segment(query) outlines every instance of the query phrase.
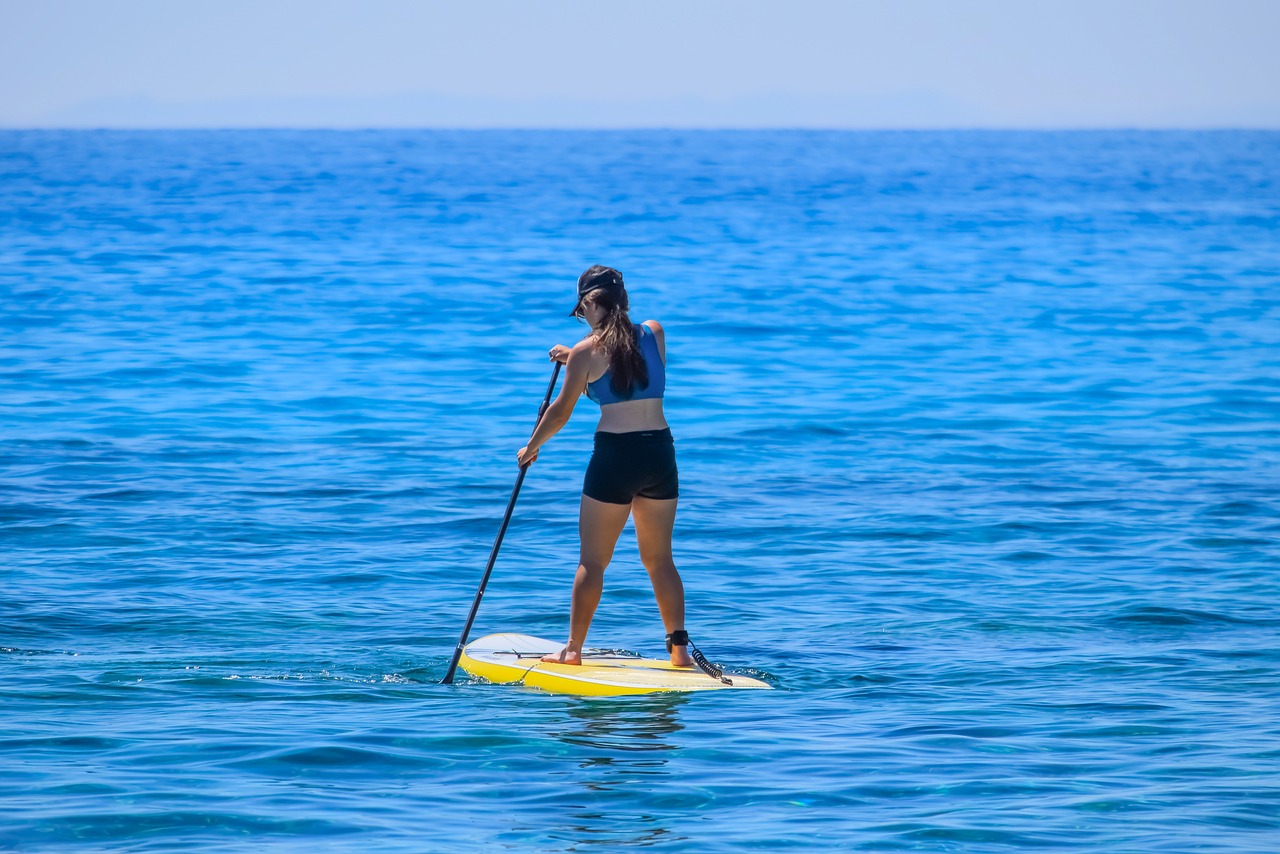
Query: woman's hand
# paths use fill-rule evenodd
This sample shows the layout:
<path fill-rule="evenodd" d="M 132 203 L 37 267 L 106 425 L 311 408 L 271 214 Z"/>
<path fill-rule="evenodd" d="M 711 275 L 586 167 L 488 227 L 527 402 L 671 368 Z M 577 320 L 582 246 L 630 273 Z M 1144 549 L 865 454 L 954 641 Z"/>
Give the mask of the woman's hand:
<path fill-rule="evenodd" d="M 558 344 L 552 347 L 549 351 L 549 360 L 562 363 L 567 363 L 571 348 Z"/>
<path fill-rule="evenodd" d="M 539 454 L 536 450 L 531 452 L 527 445 L 520 449 L 517 454 L 518 463 L 521 468 L 531 464 L 537 460 Z"/>

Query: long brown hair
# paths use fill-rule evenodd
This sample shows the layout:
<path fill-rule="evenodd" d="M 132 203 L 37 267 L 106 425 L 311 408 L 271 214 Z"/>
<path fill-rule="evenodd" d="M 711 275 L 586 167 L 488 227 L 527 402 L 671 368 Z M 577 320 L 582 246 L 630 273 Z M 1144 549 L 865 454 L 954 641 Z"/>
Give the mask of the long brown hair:
<path fill-rule="evenodd" d="M 610 386 L 615 395 L 623 399 L 631 397 L 634 387 L 647 388 L 649 383 L 648 369 L 639 346 L 639 335 L 629 317 L 629 304 L 627 294 L 621 280 L 621 274 L 611 268 L 598 265 L 585 272 L 582 279 L 589 283 L 597 277 L 610 283 L 586 294 L 582 299 L 605 311 L 605 317 L 594 333 L 596 345 L 604 350 L 609 359 Z"/>

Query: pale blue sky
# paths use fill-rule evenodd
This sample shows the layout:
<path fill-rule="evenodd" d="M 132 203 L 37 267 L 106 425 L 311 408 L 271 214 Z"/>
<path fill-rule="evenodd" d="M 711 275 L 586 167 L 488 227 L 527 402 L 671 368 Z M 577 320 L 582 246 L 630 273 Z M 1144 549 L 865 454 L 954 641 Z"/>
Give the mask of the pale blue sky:
<path fill-rule="evenodd" d="M 216 0 L 0 0 L 0 127 L 157 126 L 857 127 L 1280 127 L 1280 0 L 790 0 L 770 3 L 753 0 L 456 0 Z"/>

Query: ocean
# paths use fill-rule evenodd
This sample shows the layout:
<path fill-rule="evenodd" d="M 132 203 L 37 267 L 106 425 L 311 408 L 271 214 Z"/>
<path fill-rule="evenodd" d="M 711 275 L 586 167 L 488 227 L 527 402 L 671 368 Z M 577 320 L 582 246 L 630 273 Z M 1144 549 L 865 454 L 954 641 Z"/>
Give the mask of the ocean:
<path fill-rule="evenodd" d="M 1280 132 L 1140 132 L 2 131 L 0 151 L 0 848 L 21 851 L 576 852 L 632 846 L 661 852 L 824 851 L 1276 852 L 1280 835 Z M 585 700 L 443 676 L 500 522 L 550 371 L 545 350 L 585 333 L 570 316 L 578 273 L 598 262 L 624 272 L 636 320 L 660 319 L 668 336 L 667 408 L 682 471 L 674 550 L 688 591 L 689 633 L 711 660 L 769 681 L 777 690 Z M 563 640 L 576 550 L 577 501 L 596 416 L 586 400 L 530 470 L 472 635 L 511 630 Z M 611 567 L 588 645 L 660 654 L 664 631 L 628 527 Z"/>

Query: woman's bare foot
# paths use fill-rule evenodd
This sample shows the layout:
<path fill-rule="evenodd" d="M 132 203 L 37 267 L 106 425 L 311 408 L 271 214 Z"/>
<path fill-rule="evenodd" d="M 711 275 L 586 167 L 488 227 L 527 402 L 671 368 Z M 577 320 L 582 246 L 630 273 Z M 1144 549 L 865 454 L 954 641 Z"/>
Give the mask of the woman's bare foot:
<path fill-rule="evenodd" d="M 693 666 L 694 662 L 688 653 L 687 648 L 689 641 L 688 633 L 682 629 L 668 633 L 666 637 L 666 645 L 669 652 L 671 662 L 674 666 L 683 667 Z"/>
<path fill-rule="evenodd" d="M 541 662 L 552 663 L 581 666 L 582 662 L 580 650 L 573 650 L 567 645 L 561 652 L 546 655 L 541 658 Z"/>
<path fill-rule="evenodd" d="M 689 656 L 686 646 L 673 646 L 671 648 L 670 657 L 671 663 L 676 666 L 685 667 L 693 666 L 693 659 Z"/>

